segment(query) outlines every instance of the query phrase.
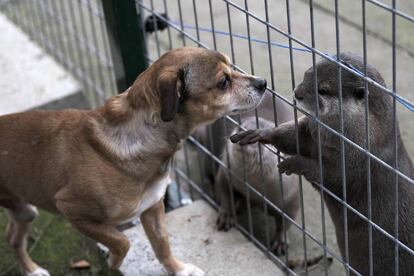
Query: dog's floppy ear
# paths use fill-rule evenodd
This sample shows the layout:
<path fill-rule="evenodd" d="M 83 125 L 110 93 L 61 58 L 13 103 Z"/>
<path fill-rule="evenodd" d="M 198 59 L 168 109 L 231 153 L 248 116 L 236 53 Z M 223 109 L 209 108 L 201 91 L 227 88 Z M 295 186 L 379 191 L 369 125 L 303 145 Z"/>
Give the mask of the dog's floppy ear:
<path fill-rule="evenodd" d="M 161 119 L 166 122 L 173 120 L 178 110 L 179 102 L 183 95 L 183 90 L 185 86 L 184 81 L 184 76 L 183 69 L 176 70 L 169 70 L 164 72 L 159 76 L 158 81 L 157 87 L 159 94 L 160 100 L 161 114 Z"/>

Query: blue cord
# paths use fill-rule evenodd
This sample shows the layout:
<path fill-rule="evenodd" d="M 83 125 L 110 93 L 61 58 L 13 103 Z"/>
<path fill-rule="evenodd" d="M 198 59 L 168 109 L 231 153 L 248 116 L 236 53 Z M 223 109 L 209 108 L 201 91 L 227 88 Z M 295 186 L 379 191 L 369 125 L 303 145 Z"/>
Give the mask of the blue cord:
<path fill-rule="evenodd" d="M 248 36 L 239 34 L 232 33 L 232 36 L 238 38 L 247 40 L 251 39 L 250 40 L 257 43 L 262 44 L 268 45 L 269 44 L 280 48 L 289 49 L 290 47 L 286 45 L 281 44 L 270 41 L 270 42 L 256 38 L 252 37 L 249 38 Z M 200 31 L 218 34 L 221 35 L 229 36 L 231 34 L 229 33 L 224 31 L 208 29 L 209 28 L 198 27 L 199 32 Z M 395 97 L 398 102 L 399 102 L 405 107 L 412 112 L 414 112 L 414 105 L 404 99 L 399 97 Z M 292 47 L 293 50 L 297 50 L 298 51 L 311 53 L 311 50 L 304 48 Z M 183 25 L 182 28 L 195 30 L 198 29 L 194 26 L 190 25 Z M 361 71 L 352 66 L 348 65 L 350 67 L 362 75 L 364 75 Z M 178 26 L 182 26 L 179 22 L 169 21 L 172 23 Z"/>
<path fill-rule="evenodd" d="M 414 106 L 410 103 L 403 99 L 397 98 L 395 99 L 408 109 L 412 112 L 414 112 Z"/>
<path fill-rule="evenodd" d="M 238 38 L 243 39 L 250 40 L 257 43 L 262 44 L 268 45 L 268 41 L 259 39 L 258 38 L 250 37 L 244 35 L 232 33 L 232 36 Z M 281 44 L 270 41 L 270 45 L 275 46 L 280 48 L 289 49 L 290 47 L 286 45 Z M 230 33 L 223 31 L 218 30 L 214 30 L 214 33 L 222 35 L 228 36 L 231 34 Z M 293 51 L 294 50 L 305 52 L 312 52 L 308 49 L 304 48 L 292 47 Z M 199 27 L 198 30 L 202 31 L 207 32 L 213 33 L 213 30 L 207 28 Z M 187 25 L 183 25 L 183 28 L 190 29 L 197 29 L 195 26 Z M 175 24 L 179 26 L 180 26 L 180 23 L 174 22 L 173 23 Z"/>

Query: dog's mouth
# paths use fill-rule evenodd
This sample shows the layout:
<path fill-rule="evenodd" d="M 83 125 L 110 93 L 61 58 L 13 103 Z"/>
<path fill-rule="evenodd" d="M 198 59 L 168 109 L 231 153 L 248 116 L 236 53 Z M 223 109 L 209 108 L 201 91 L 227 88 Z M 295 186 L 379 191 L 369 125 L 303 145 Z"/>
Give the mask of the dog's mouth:
<path fill-rule="evenodd" d="M 303 100 L 304 99 L 299 99 L 295 97 L 296 105 L 300 108 L 308 112 L 309 112 L 309 111 Z"/>
<path fill-rule="evenodd" d="M 252 110 L 258 107 L 260 104 L 263 98 L 263 96 L 253 102 L 242 106 L 240 106 L 236 108 L 232 109 L 229 115 L 235 115 L 247 112 Z"/>
<path fill-rule="evenodd" d="M 296 99 L 296 103 L 297 107 L 301 108 L 303 110 L 308 113 L 312 115 L 315 115 L 315 111 L 311 108 L 309 108 L 307 104 L 301 99 Z"/>

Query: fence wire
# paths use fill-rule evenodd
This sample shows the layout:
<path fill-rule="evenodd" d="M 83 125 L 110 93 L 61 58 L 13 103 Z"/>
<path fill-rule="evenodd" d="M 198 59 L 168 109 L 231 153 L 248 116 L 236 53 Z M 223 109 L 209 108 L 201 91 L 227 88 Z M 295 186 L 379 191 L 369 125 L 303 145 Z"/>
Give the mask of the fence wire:
<path fill-rule="evenodd" d="M 398 10 L 394 0 L 390 5 L 377 1 L 352 1 L 356 9 L 338 1 L 291 1 L 272 3 L 266 1 L 210 1 L 206 2 L 178 0 L 168 2 L 168 6 L 162 1 L 137 1 L 139 8 L 147 16 L 152 15 L 168 25 L 168 32 L 158 31 L 147 35 L 148 60 L 154 61 L 166 50 L 187 45 L 198 46 L 218 50 L 227 54 L 237 70 L 270 78 L 269 93 L 292 108 L 295 120 L 304 115 L 318 124 L 317 139 L 319 161 L 322 165 L 323 148 L 321 144 L 321 131 L 327 131 L 339 138 L 341 193 L 331 191 L 324 186 L 322 166 L 320 168 L 321 181 L 314 184 L 320 192 L 319 215 L 311 214 L 309 208 L 317 208 L 316 204 L 309 204 L 308 185 L 304 179 L 299 178 L 301 214 L 297 220 L 286 214 L 282 203 L 277 205 L 247 181 L 246 176 L 237 174 L 224 157 L 211 150 L 211 146 L 202 143 L 195 137 L 191 137 L 183 158 L 185 165 L 176 167 L 177 180 L 181 178 L 181 187 L 184 182 L 218 208 L 216 195 L 210 192 L 203 178 L 205 171 L 198 165 L 193 168 L 188 165 L 205 160 L 225 169 L 229 176 L 229 182 L 240 181 L 245 185 L 248 217 L 245 223 L 236 220 L 236 226 L 274 261 L 291 274 L 312 274 L 313 268 L 307 266 L 313 250 L 317 249 L 324 258 L 333 258 L 346 269 L 331 269 L 329 262 L 320 262 L 319 274 L 361 274 L 349 264 L 348 233 L 348 216 L 355 215 L 368 224 L 368 270 L 371 276 L 374 270 L 372 232 L 377 231 L 395 243 L 395 275 L 399 275 L 398 254 L 403 249 L 412 254 L 413 249 L 398 240 L 398 207 L 394 209 L 395 225 L 388 232 L 372 220 L 372 186 L 370 169 L 366 169 L 367 210 L 362 211 L 348 203 L 350 198 L 345 161 L 347 147 L 354 147 L 365 155 L 367 168 L 371 168 L 373 162 L 380 164 L 383 170 L 389 170 L 395 174 L 395 206 L 398 206 L 398 180 L 403 179 L 413 186 L 413 177 L 398 170 L 397 139 L 397 114 L 404 118 L 399 124 L 409 126 L 405 120 L 414 112 L 413 98 L 402 84 L 398 87 L 397 59 L 411 55 L 410 43 L 406 43 L 406 26 L 412 27 L 413 18 L 410 14 L 413 10 L 410 5 L 404 4 Z M 364 105 L 365 126 L 365 143 L 359 144 L 345 136 L 342 84 L 342 72 L 350 72 L 364 81 L 365 91 L 371 84 L 393 98 L 394 156 L 394 161 L 383 160 L 370 150 L 370 138 L 369 103 L 367 98 Z M 337 130 L 323 123 L 318 114 L 311 115 L 296 105 L 292 93 L 308 66 L 315 68 L 318 59 L 326 59 L 336 63 L 339 70 L 337 74 L 340 111 L 340 125 Z M 295 245 L 302 248 L 302 254 L 286 252 L 285 257 L 276 256 L 269 246 L 268 224 L 264 227 L 266 233 L 261 237 L 251 225 L 259 222 L 252 217 L 251 195 L 261 196 L 263 213 L 267 214 L 270 209 L 281 213 L 284 221 L 291 223 L 298 233 L 294 234 L 291 228 L 286 236 L 301 238 L 302 242 Z M 328 214 L 324 203 L 327 197 L 341 203 L 344 223 L 345 245 L 343 255 L 338 252 L 332 242 L 332 223 L 327 224 Z M 376 51 L 385 51 L 391 52 L 379 66 L 387 82 L 391 84 L 389 89 L 366 74 L 368 64 L 377 62 Z M 339 54 L 345 51 L 354 51 L 364 58 L 363 70 L 359 70 L 339 59 Z M 300 270 L 292 269 L 292 260 L 297 257 L 304 259 L 303 266 Z M 240 118 L 226 117 L 227 123 L 243 129 Z M 285 158 L 278 151 L 267 146 L 258 147 L 259 155 L 263 148 L 272 152 L 281 160 Z M 369 17 L 384 21 L 384 25 L 389 25 L 390 31 L 375 25 Z M 331 25 L 328 33 L 322 33 L 319 21 Z M 373 42 L 381 41 L 380 46 L 373 50 Z M 222 155 L 227 156 L 231 154 L 226 147 Z M 396 28 L 398 23 L 403 30 L 397 33 Z M 402 135 L 409 139 L 410 130 Z M 349 34 L 354 35 L 353 41 L 349 42 Z M 315 76 L 314 87 L 318 87 L 318 81 Z M 260 107 L 256 113 L 256 118 L 260 116 Z M 277 112 L 275 112 L 275 125 L 277 126 Z M 332 40 L 327 43 L 320 40 Z M 210 140 L 216 139 L 210 134 Z M 411 154 L 413 148 L 408 145 Z M 331 238 L 326 237 L 330 231 Z"/>
<path fill-rule="evenodd" d="M 104 17 L 101 2 L 94 0 L 65 1 L 43 0 L 15 0 L 1 2 L 0 9 L 17 25 L 25 31 L 28 35 L 51 55 L 82 84 L 84 94 L 90 106 L 95 107 L 103 104 L 108 97 L 117 93 L 115 83 L 112 60 L 109 49 Z"/>
<path fill-rule="evenodd" d="M 408 1 L 395 1 L 360 0 L 344 1 L 333 0 L 259 1 L 237 0 L 211 0 L 207 1 L 185 0 L 135 0 L 142 19 L 152 17 L 153 21 L 140 22 L 148 31 L 145 36 L 148 53 L 147 60 L 152 63 L 168 50 L 183 46 L 195 46 L 218 50 L 229 56 L 236 71 L 267 77 L 269 85 L 267 92 L 273 102 L 273 124 L 277 127 L 281 115 L 277 102 L 288 107 L 297 127 L 300 116 L 304 116 L 317 125 L 316 139 L 320 181 L 313 184 L 317 193 L 303 177 L 297 177 L 299 204 L 298 218 L 286 211 L 287 192 L 283 184 L 285 178 L 279 173 L 277 177 L 281 198 L 277 204 L 273 201 L 262 177 L 258 186 L 250 183 L 245 171 L 239 174 L 229 161 L 232 153 L 226 143 L 221 152 L 214 151 L 215 133 L 212 127 L 207 128 L 208 142 L 204 143 L 196 136 L 190 137 L 177 157 L 175 169 L 175 189 L 168 194 L 173 208 L 199 198 L 207 200 L 213 207 L 220 209 L 214 182 L 215 178 L 208 177 L 209 171 L 222 169 L 228 178 L 232 214 L 237 228 L 272 260 L 289 274 L 332 275 L 362 274 L 350 264 L 349 240 L 350 220 L 357 218 L 366 223 L 368 234 L 368 274 L 373 276 L 375 255 L 373 233 L 377 232 L 394 243 L 394 275 L 399 275 L 399 256 L 403 251 L 414 256 L 413 248 L 399 240 L 399 188 L 402 180 L 414 190 L 412 174 L 399 170 L 399 140 L 396 116 L 400 117 L 400 129 L 409 153 L 414 154 L 414 131 L 410 122 L 414 111 L 414 96 L 411 92 L 411 74 L 414 63 L 413 41 L 414 5 Z M 1 10 L 80 81 L 91 107 L 99 106 L 116 91 L 114 68 L 110 54 L 102 4 L 97 0 L 56 1 L 52 0 L 16 0 L 0 2 Z M 307 68 L 312 67 L 316 72 L 316 64 L 321 58 L 336 63 L 339 106 L 339 127 L 333 128 L 322 121 L 317 106 L 315 114 L 310 114 L 297 105 L 292 92 L 300 82 Z M 392 97 L 393 129 L 392 146 L 393 160 L 382 160 L 380 152 L 372 150 L 369 99 L 366 92 L 373 87 Z M 361 79 L 364 84 L 363 126 L 364 142 L 359 143 L 345 136 L 346 122 L 345 97 L 343 90 L 344 75 L 349 73 Z M 374 221 L 373 213 L 378 206 L 374 205 L 373 196 L 378 196 L 377 184 L 372 182 L 372 166 L 392 172 L 394 189 L 393 208 L 393 226 L 386 228 Z M 347 153 L 350 148 L 358 151 L 366 159 L 364 175 L 366 179 L 366 210 L 349 202 L 355 196 L 347 171 Z M 325 153 L 323 144 L 325 132 L 339 139 L 339 175 L 340 189 L 333 191 L 327 188 L 322 164 Z M 291 243 L 282 256 L 275 254 L 271 233 L 276 226 L 268 217 L 275 213 L 282 217 L 283 241 Z M 280 162 L 288 158 L 270 145 L 257 145 L 258 167 L 263 178 L 263 155 L 270 153 Z M 339 252 L 336 243 L 334 226 L 331 219 L 334 214 L 343 218 L 344 252 Z M 227 117 L 219 121 L 224 125 L 226 139 L 235 128 L 244 129 L 245 118 L 241 116 Z M 341 60 L 339 54 L 350 51 L 355 52 L 363 57 L 363 70 L 358 69 Z M 375 64 L 390 86 L 386 87 L 367 75 L 368 64 Z M 244 190 L 243 211 L 237 210 L 234 182 L 242 183 Z M 327 212 L 326 200 L 342 205 L 341 213 L 336 214 Z M 254 113 L 257 128 L 264 111 L 260 106 Z M 313 85 L 315 96 L 319 94 L 317 77 L 314 73 Z M 248 153 L 242 150 L 244 168 Z M 300 141 L 297 133 L 295 143 L 299 152 Z M 254 202 L 253 198 L 259 198 L 261 203 Z"/>

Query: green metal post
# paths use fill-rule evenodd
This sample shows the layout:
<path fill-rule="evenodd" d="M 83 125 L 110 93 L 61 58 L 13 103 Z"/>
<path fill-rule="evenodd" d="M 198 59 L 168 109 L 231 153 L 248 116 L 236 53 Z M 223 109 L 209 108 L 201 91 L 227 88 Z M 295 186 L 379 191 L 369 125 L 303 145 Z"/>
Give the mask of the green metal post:
<path fill-rule="evenodd" d="M 134 81 L 138 75 L 148 67 L 148 62 L 146 56 L 147 53 L 144 35 L 144 29 L 141 23 L 141 16 L 136 7 L 135 0 L 102 0 L 103 7 L 112 56 L 115 72 L 117 82 L 118 92 L 122 92 L 128 88 Z"/>

